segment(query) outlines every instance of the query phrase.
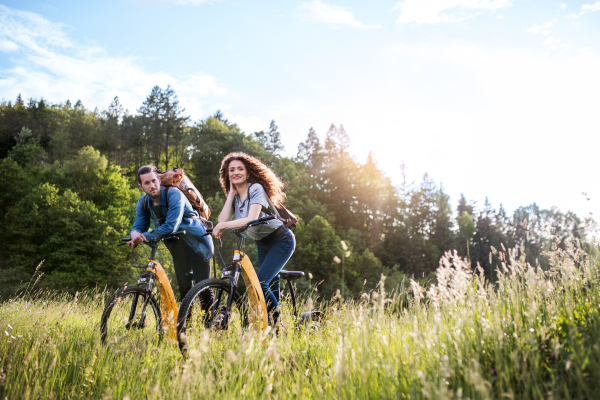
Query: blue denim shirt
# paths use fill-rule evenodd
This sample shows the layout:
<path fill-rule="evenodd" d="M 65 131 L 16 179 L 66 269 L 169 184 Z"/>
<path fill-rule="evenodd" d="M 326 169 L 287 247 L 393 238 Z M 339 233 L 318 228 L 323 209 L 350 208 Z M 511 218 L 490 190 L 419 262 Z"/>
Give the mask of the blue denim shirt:
<path fill-rule="evenodd" d="M 168 210 L 165 194 L 165 188 L 161 186 L 161 197 L 159 203 L 159 209 L 165 218 L 165 222 L 161 225 L 156 219 L 150 199 L 145 195 L 141 196 L 137 203 L 136 212 L 136 217 L 132 231 L 137 231 L 144 234 L 147 240 L 152 240 L 159 239 L 169 234 L 178 230 L 185 230 L 186 234 L 180 236 L 196 253 L 200 255 L 207 261 L 213 256 L 214 252 L 213 242 L 210 236 L 200 237 L 206 233 L 206 228 L 198 216 L 198 214 L 192 207 L 189 201 L 179 189 L 175 188 L 171 188 L 168 192 Z M 155 229 L 148 233 L 151 218 L 153 220 Z M 144 209 L 144 200 L 148 201 L 147 210 Z"/>

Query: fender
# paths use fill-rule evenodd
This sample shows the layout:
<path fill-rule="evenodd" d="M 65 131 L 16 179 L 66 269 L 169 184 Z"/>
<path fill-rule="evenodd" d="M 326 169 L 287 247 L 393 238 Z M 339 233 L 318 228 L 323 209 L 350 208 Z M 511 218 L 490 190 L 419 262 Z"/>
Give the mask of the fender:
<path fill-rule="evenodd" d="M 162 318 L 161 325 L 165 327 L 170 338 L 177 341 L 176 330 L 176 323 L 178 315 L 178 309 L 170 282 L 163 268 L 160 263 L 154 260 L 150 260 L 147 270 L 155 275 L 161 298 Z"/>
<path fill-rule="evenodd" d="M 241 273 L 245 283 L 247 290 L 250 307 L 248 314 L 248 322 L 252 324 L 255 328 L 264 332 L 268 326 L 268 319 L 265 298 L 257 276 L 249 257 L 245 254 L 235 249 L 235 253 L 239 253 L 241 257 L 241 262 L 242 268 Z"/>

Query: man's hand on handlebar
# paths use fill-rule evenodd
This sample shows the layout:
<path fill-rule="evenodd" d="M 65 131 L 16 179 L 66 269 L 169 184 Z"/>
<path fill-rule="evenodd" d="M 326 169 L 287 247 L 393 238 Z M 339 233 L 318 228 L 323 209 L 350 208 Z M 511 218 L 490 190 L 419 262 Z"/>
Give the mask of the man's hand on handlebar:
<path fill-rule="evenodd" d="M 131 239 L 127 244 L 129 247 L 134 248 L 138 245 L 146 241 L 146 239 L 144 235 L 139 232 L 135 231 L 131 231 Z"/>

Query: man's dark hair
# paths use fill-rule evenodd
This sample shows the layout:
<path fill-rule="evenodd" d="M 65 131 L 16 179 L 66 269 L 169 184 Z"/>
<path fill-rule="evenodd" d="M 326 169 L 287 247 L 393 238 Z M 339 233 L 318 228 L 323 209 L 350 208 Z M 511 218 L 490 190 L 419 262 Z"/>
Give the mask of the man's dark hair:
<path fill-rule="evenodd" d="M 140 185 L 141 183 L 141 175 L 147 174 L 152 172 L 156 173 L 157 172 L 157 168 L 154 165 L 150 164 L 151 165 L 147 165 L 140 167 L 137 173 L 137 179 L 139 183 Z"/>

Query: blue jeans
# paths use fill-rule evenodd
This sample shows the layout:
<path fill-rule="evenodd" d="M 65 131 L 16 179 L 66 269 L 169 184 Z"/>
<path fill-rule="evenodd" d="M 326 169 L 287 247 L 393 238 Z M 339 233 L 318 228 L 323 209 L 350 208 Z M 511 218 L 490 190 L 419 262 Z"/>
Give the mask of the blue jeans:
<path fill-rule="evenodd" d="M 282 234 L 264 244 L 256 242 L 258 255 L 259 267 L 257 275 L 266 300 L 267 309 L 274 323 L 278 322 L 279 316 L 279 304 L 280 294 L 279 273 L 293 254 L 296 243 L 294 234 L 288 228 Z"/>

